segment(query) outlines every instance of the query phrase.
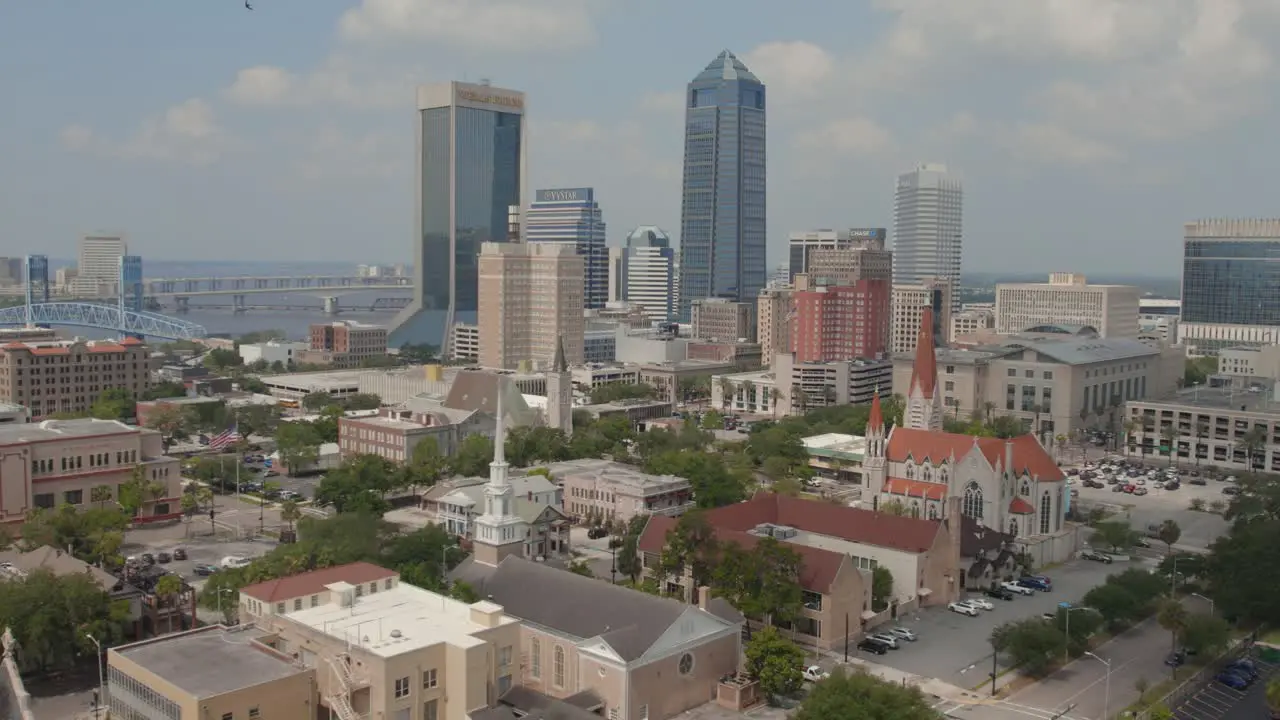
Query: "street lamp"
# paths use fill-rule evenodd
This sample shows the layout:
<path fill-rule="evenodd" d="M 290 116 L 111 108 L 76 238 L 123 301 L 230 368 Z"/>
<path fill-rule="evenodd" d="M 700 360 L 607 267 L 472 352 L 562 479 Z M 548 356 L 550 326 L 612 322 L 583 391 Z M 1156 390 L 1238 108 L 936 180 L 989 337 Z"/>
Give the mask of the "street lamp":
<path fill-rule="evenodd" d="M 104 678 L 102 650 L 100 643 L 93 635 L 85 632 L 85 637 L 92 641 L 97 651 L 97 663 L 99 678 L 99 685 L 94 710 L 94 717 L 97 718 L 101 716 L 101 709 L 105 701 L 104 684 Z"/>
<path fill-rule="evenodd" d="M 1105 665 L 1106 669 L 1104 699 L 1104 709 L 1103 718 L 1109 718 L 1109 697 L 1110 679 L 1112 668 L 1112 662 L 1103 659 L 1092 652 L 1086 650 L 1085 655 L 1092 657 Z"/>
<path fill-rule="evenodd" d="M 1210 604 L 1210 615 L 1214 615 L 1215 603 L 1213 599 L 1198 593 L 1190 593 L 1190 596 L 1197 597 L 1202 599 L 1206 601 Z"/>

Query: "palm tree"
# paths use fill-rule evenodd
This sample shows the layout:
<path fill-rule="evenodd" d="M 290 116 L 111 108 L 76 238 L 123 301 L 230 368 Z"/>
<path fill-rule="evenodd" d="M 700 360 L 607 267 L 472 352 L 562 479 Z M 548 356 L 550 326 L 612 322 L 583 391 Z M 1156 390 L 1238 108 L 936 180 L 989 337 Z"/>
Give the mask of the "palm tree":
<path fill-rule="evenodd" d="M 986 401 L 982 403 L 982 422 L 985 424 L 990 424 L 994 411 L 997 407 L 995 402 L 990 401 Z"/>
<path fill-rule="evenodd" d="M 1265 430 L 1255 426 L 1245 433 L 1240 442 L 1240 447 L 1245 450 L 1247 468 L 1252 471 L 1262 469 L 1262 464 L 1255 462 L 1262 454 L 1267 438 Z"/>
<path fill-rule="evenodd" d="M 1065 451 L 1068 444 L 1068 436 L 1060 433 L 1055 436 L 1055 441 L 1060 457 L 1065 455 Z"/>
<path fill-rule="evenodd" d="M 769 389 L 769 394 L 773 416 L 775 423 L 777 419 L 778 403 L 782 396 L 781 392 L 776 385 Z"/>
<path fill-rule="evenodd" d="M 1170 466 L 1176 466 L 1176 457 L 1177 451 L 1176 442 L 1179 435 L 1177 430 L 1172 423 L 1161 428 L 1160 432 L 1160 436 L 1168 448 Z"/>
<path fill-rule="evenodd" d="M 749 410 L 755 399 L 755 394 L 756 388 L 754 383 L 749 380 L 741 382 L 741 391 L 743 399 L 744 408 Z"/>
<path fill-rule="evenodd" d="M 1124 442 L 1124 452 L 1127 457 L 1134 443 L 1133 433 L 1138 429 L 1139 425 L 1134 419 L 1126 419 L 1123 426 L 1123 430 L 1125 435 Z"/>
<path fill-rule="evenodd" d="M 302 514 L 295 500 L 286 500 L 281 503 L 279 511 L 281 519 L 289 524 L 289 529 L 292 534 L 294 528 L 294 523 L 301 518 Z"/>
<path fill-rule="evenodd" d="M 726 376 L 719 377 L 719 384 L 722 395 L 722 407 L 724 414 L 728 415 L 732 403 L 733 397 L 736 393 L 737 389 L 732 381 Z"/>
<path fill-rule="evenodd" d="M 792 401 L 791 405 L 793 409 L 799 408 L 801 415 L 808 411 L 808 394 L 803 390 L 799 384 L 792 385 Z"/>
<path fill-rule="evenodd" d="M 1203 439 L 1207 439 L 1209 432 L 1209 428 L 1207 423 L 1197 423 L 1195 427 L 1196 446 L 1195 451 L 1195 463 L 1198 468 L 1200 456 L 1199 454 Z"/>
<path fill-rule="evenodd" d="M 199 509 L 199 503 L 194 492 L 183 492 L 181 499 L 181 509 L 186 521 L 185 526 L 185 531 L 186 537 L 190 537 L 190 523 L 194 515 Z"/>
<path fill-rule="evenodd" d="M 169 632 L 173 632 L 174 599 L 182 592 L 183 584 L 179 576 L 168 574 L 161 577 L 156 583 L 154 594 L 160 602 L 156 605 L 167 608 Z"/>
<path fill-rule="evenodd" d="M 111 487 L 107 485 L 99 485 L 92 487 L 90 495 L 90 500 L 99 504 L 100 509 L 105 507 L 105 503 L 113 498 L 113 492 Z"/>
<path fill-rule="evenodd" d="M 1179 635 L 1186 626 L 1188 615 L 1186 610 L 1176 597 L 1171 596 L 1164 599 L 1159 608 L 1157 619 L 1160 625 L 1165 629 L 1170 631 L 1172 635 L 1172 649 L 1176 650 Z"/>

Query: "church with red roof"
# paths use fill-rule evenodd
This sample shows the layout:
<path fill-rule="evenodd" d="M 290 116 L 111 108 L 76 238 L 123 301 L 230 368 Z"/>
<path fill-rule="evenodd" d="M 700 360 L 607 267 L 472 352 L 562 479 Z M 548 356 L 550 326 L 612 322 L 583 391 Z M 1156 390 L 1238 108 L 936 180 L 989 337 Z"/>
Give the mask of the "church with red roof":
<path fill-rule="evenodd" d="M 874 398 L 866 431 L 866 449 L 863 462 L 864 492 L 876 509 L 887 503 L 900 503 L 913 516 L 929 519 L 945 518 L 948 498 L 959 498 L 960 511 L 983 526 L 1013 535 L 1022 546 L 1045 546 L 1035 553 L 1042 562 L 1064 559 L 1075 549 L 1073 537 L 1065 523 L 1069 489 L 1063 471 L 1032 434 L 1006 439 L 947 432 L 943 431 L 944 408 L 938 386 L 937 362 L 931 309 L 924 309 L 912 374 L 905 396 L 902 427 L 887 428 L 878 396 Z"/>

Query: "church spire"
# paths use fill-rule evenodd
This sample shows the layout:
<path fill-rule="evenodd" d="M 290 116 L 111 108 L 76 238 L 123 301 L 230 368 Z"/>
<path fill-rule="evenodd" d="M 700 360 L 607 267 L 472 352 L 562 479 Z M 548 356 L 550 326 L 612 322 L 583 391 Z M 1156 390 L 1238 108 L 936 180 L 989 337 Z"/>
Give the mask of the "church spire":
<path fill-rule="evenodd" d="M 911 379 L 908 392 L 912 393 L 918 388 L 920 397 L 931 398 L 935 395 L 937 379 L 936 345 L 934 339 L 934 315 L 931 307 L 925 307 L 922 312 Z"/>
<path fill-rule="evenodd" d="M 557 340 L 557 344 L 552 364 L 552 372 L 558 373 L 567 372 L 568 366 L 564 350 L 563 336 L 559 336 Z"/>
<path fill-rule="evenodd" d="M 866 428 L 867 433 L 878 432 L 882 433 L 884 429 L 884 425 L 882 409 L 879 391 L 879 387 L 877 386 L 873 398 Z"/>
<path fill-rule="evenodd" d="M 507 473 L 508 465 L 505 459 L 505 426 L 503 409 L 504 377 L 498 376 L 495 383 L 496 407 L 496 418 L 493 460 L 490 465 L 490 473 L 489 486 L 495 488 L 507 486 Z"/>

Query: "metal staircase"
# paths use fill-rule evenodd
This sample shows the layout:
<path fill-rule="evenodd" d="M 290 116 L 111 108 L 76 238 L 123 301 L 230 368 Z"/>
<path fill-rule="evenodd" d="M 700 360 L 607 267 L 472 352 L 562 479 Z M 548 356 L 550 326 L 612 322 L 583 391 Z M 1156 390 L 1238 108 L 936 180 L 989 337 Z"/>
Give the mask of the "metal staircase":
<path fill-rule="evenodd" d="M 350 696 L 354 680 L 349 664 L 349 657 L 344 653 L 339 655 L 326 657 L 326 660 L 333 672 L 335 681 L 330 693 L 325 698 L 326 703 L 333 712 L 338 716 L 339 720 L 364 720 L 364 716 L 356 712 L 350 703 Z"/>

